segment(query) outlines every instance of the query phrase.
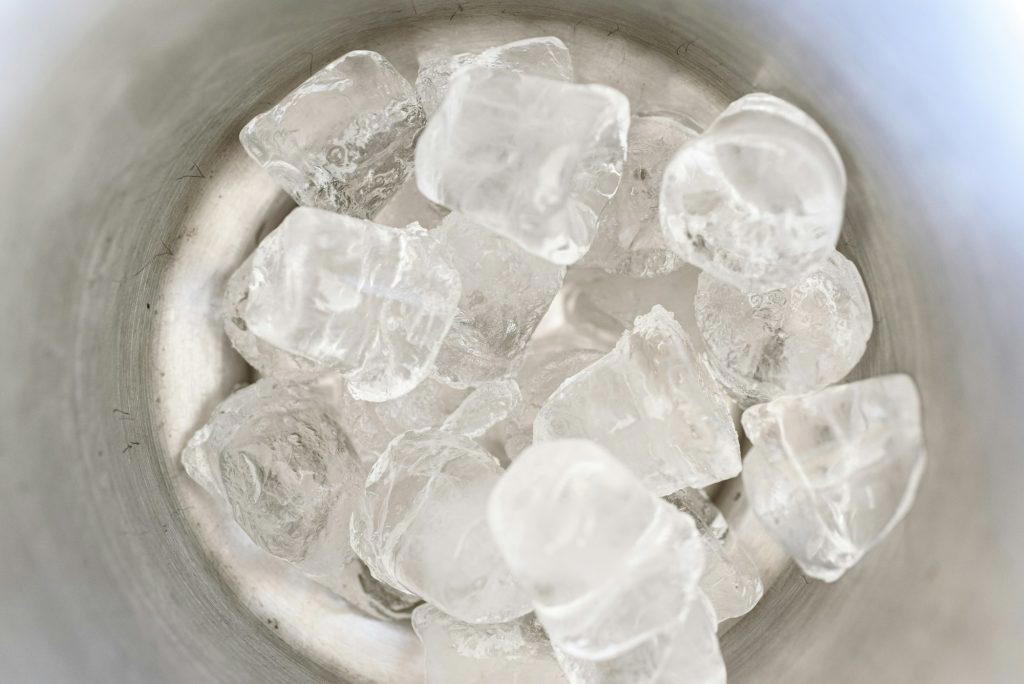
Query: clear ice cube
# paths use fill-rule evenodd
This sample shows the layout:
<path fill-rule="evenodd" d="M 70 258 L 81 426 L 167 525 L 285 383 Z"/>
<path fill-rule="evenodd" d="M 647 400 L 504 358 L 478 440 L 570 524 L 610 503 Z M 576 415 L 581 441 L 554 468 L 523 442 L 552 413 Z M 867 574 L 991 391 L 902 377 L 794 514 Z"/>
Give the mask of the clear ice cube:
<path fill-rule="evenodd" d="M 372 217 L 411 175 L 415 140 L 427 120 L 413 88 L 384 57 L 375 52 L 360 50 L 348 53 L 320 70 L 268 111 L 257 116 L 243 128 L 239 138 L 247 153 L 260 164 L 299 205 L 316 207 L 363 218 Z"/>
<path fill-rule="evenodd" d="M 719 380 L 738 401 L 748 405 L 785 395 L 817 390 L 840 380 L 854 367 L 863 354 L 873 328 L 871 307 L 862 279 L 855 265 L 835 250 L 833 254 L 795 286 L 763 293 L 745 293 L 704 273 L 699 277 L 695 308 L 696 319 L 706 346 L 709 361 Z"/>
<path fill-rule="evenodd" d="M 669 626 L 685 612 L 693 599 L 704 564 L 703 547 L 692 518 L 651 494 L 620 461 L 595 443 L 582 440 L 563 440 L 534 444 L 519 455 L 499 481 L 490 498 L 488 518 L 493 537 L 517 580 L 531 597 L 537 615 L 554 645 L 572 656 L 605 660 L 627 651 Z"/>
<path fill-rule="evenodd" d="M 216 407 L 208 422 L 191 438 L 180 457 L 188 475 L 229 508 L 233 518 L 257 546 L 288 562 L 370 615 L 395 618 L 407 615 L 413 604 L 394 592 L 362 576 L 363 569 L 351 550 L 348 537 L 349 517 L 361 495 L 367 468 L 352 450 L 344 432 L 315 388 L 298 385 L 284 385 L 267 378 L 233 393 Z"/>
<path fill-rule="evenodd" d="M 460 70 L 451 83 L 447 95 L 421 135 L 416 147 L 416 177 L 420 191 L 428 198 L 462 214 L 487 229 L 511 239 L 530 252 L 558 264 L 572 264 L 586 252 L 597 233 L 597 218 L 618 186 L 625 157 L 630 105 L 624 94 L 602 85 L 580 85 L 508 71 L 472 66 Z"/>
<path fill-rule="evenodd" d="M 705 548 L 705 569 L 700 581 L 700 587 L 710 601 L 719 620 L 737 617 L 750 611 L 763 596 L 763 586 L 758 568 L 735 534 L 731 534 L 727 523 L 723 515 L 702 490 L 687 488 L 666 497 L 667 501 L 693 517 Z"/>
<path fill-rule="evenodd" d="M 805 574 L 829 582 L 837 580 L 900 522 L 913 502 L 926 463 L 918 391 L 910 376 L 897 374 L 878 377 L 842 385 L 799 396 L 782 398 L 746 409 L 741 422 L 753 446 L 744 460 L 743 483 L 755 513 L 770 533 L 796 561 Z"/>
<path fill-rule="evenodd" d="M 452 212 L 432 234 L 449 252 L 451 263 L 459 274 L 462 288 L 458 309 L 452 326 L 437 355 L 435 375 L 443 381 L 456 387 L 475 385 L 511 374 L 520 360 L 530 338 L 562 285 L 565 269 L 527 252 L 509 239 L 489 231 L 457 212 Z"/>
<path fill-rule="evenodd" d="M 298 207 L 261 242 L 254 253 L 231 278 L 226 293 L 225 329 L 236 348 L 261 374 L 289 378 L 296 367 L 305 373 L 338 371 L 343 375 L 354 398 L 383 402 L 409 392 L 430 374 L 434 360 L 454 317 L 460 293 L 458 273 L 449 265 L 445 249 L 423 230 L 413 227 L 402 230 L 316 209 Z M 291 365 L 279 362 L 282 357 L 292 361 Z M 268 347 L 277 352 L 263 354 Z"/>
<path fill-rule="evenodd" d="M 522 400 L 519 405 L 500 426 L 500 438 L 506 457 L 513 459 L 533 442 L 533 423 L 541 407 L 566 378 L 575 374 L 604 356 L 605 351 L 596 349 L 578 337 L 566 334 L 559 334 L 533 340 L 527 347 L 522 365 L 516 376 L 522 395 Z"/>
<path fill-rule="evenodd" d="M 303 388 L 283 385 L 268 379 L 241 389 L 219 404 L 208 422 L 190 440 L 182 455 L 183 466 L 191 477 L 212 492 L 222 494 L 230 505 L 235 519 L 252 540 L 271 554 L 299 564 L 325 546 L 335 546 L 338 553 L 348 549 L 343 537 L 331 536 L 337 526 L 327 523 L 347 519 L 365 476 L 364 466 L 353 451 L 341 427 L 331 417 L 329 409 Z"/>
<path fill-rule="evenodd" d="M 698 591 L 691 605 L 682 618 L 662 632 L 651 637 L 625 653 L 610 659 L 597 661 L 578 658 L 555 648 L 555 655 L 571 684 L 726 684 L 726 670 L 716 634 L 717 622 L 714 610 L 707 598 Z"/>
<path fill-rule="evenodd" d="M 428 117 L 436 112 L 447 93 L 450 81 L 456 72 L 465 67 L 475 65 L 478 54 L 464 52 L 451 55 L 446 55 L 422 58 L 414 85 L 419 100 Z"/>
<path fill-rule="evenodd" d="M 487 498 L 502 472 L 496 460 L 469 437 L 435 430 L 409 432 L 395 439 L 376 463 L 366 481 L 365 492 L 351 519 L 351 545 L 378 580 L 425 600 L 461 621 L 476 623 L 502 622 L 516 618 L 530 611 L 529 600 L 513 580 L 490 535 L 486 521 Z"/>
<path fill-rule="evenodd" d="M 570 53 L 564 43 L 556 37 L 547 36 L 521 40 L 490 48 L 478 54 L 467 53 L 423 59 L 415 84 L 415 89 L 422 105 L 429 116 L 437 110 L 447 91 L 450 80 L 459 69 L 470 65 L 534 75 L 569 82 L 573 81 L 574 75 Z"/>
<path fill-rule="evenodd" d="M 245 307 L 254 275 L 254 264 L 257 257 L 254 252 L 235 271 L 226 284 L 221 306 L 221 314 L 225 332 L 232 345 L 245 360 L 264 376 L 299 382 L 311 381 L 326 373 L 323 365 L 313 360 L 277 347 L 250 332 L 245 317 Z"/>
<path fill-rule="evenodd" d="M 439 429 L 473 438 L 481 437 L 491 428 L 506 418 L 518 405 L 523 398 L 516 380 L 505 378 L 484 383 L 471 392 L 457 409 L 445 421 Z"/>
<path fill-rule="evenodd" d="M 635 319 L 651 310 L 654 305 L 660 305 L 673 314 L 695 345 L 703 345 L 694 315 L 694 300 L 700 271 L 692 265 L 682 264 L 678 270 L 668 274 L 642 279 L 621 275 L 609 274 L 597 269 L 571 268 L 567 274 L 563 291 L 563 304 L 566 322 L 588 336 L 614 344 L 625 330 L 632 328 Z"/>
<path fill-rule="evenodd" d="M 565 679 L 545 633 L 531 614 L 512 621 L 493 624 L 470 624 L 459 621 L 428 604 L 423 604 L 412 613 L 412 625 L 423 646 L 426 665 L 426 684 L 565 684 Z"/>
<path fill-rule="evenodd" d="M 685 259 L 711 275 L 746 291 L 760 292 L 794 285 L 833 253 L 843 218 L 846 177 L 841 158 L 826 133 L 808 115 L 791 104 L 766 93 L 754 93 L 738 99 L 725 109 L 705 132 L 682 147 L 666 168 L 661 189 L 660 220 L 668 242 Z"/>
<path fill-rule="evenodd" d="M 703 487 L 739 474 L 740 458 L 738 438 L 726 398 L 680 326 L 664 308 L 655 305 L 649 313 L 636 319 L 633 329 L 625 333 L 612 351 L 564 382 L 539 410 L 533 427 L 536 442 L 567 438 L 590 439 L 617 455 L 654 494 L 667 495 L 683 487 Z"/>
<path fill-rule="evenodd" d="M 675 152 L 683 144 L 697 135 L 696 131 L 674 117 L 659 115 L 633 115 L 628 136 L 628 154 L 618 190 L 599 218 L 597 235 L 590 249 L 580 262 L 581 266 L 599 268 L 609 273 L 639 278 L 649 278 L 673 272 L 686 262 L 667 243 L 661 228 L 659 216 L 660 187 L 665 168 Z"/>

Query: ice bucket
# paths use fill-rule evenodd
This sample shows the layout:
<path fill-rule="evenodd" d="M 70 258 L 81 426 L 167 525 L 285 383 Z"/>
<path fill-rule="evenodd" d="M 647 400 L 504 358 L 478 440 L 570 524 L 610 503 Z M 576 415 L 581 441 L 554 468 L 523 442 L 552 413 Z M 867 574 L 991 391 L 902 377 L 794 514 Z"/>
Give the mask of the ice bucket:
<path fill-rule="evenodd" d="M 226 567 L 193 522 L 193 502 L 179 491 L 176 449 L 217 396 L 245 377 L 244 368 L 205 320 L 217 297 L 216 284 L 289 205 L 240 151 L 236 135 L 245 122 L 330 60 L 350 49 L 379 49 L 411 77 L 418 50 L 554 33 L 568 42 L 585 80 L 614 81 L 679 104 L 698 125 L 707 123 L 724 103 L 746 92 L 763 89 L 793 100 L 823 123 L 842 151 L 850 179 L 847 219 L 839 247 L 859 265 L 873 300 L 876 330 L 856 377 L 901 370 L 915 376 L 923 396 L 930 461 L 915 507 L 893 535 L 835 585 L 807 580 L 789 563 L 777 567 L 763 602 L 724 633 L 722 644 L 731 682 L 1011 682 L 1024 677 L 1024 464 L 1017 436 L 1024 410 L 1021 346 L 1024 342 L 1024 50 L 1024 12 L 1000 2 L 676 0 L 395 1 L 379 0 L 112 2 L 92 0 L 21 10 L 7 23 L 0 165 L 5 212 L 1 257 L 3 366 L 0 504 L 0 679 L 9 682 L 182 682 L 419 681 L 421 656 L 410 631 L 351 614 L 337 620 L 291 601 L 262 608 L 236 590 L 248 565 Z"/>

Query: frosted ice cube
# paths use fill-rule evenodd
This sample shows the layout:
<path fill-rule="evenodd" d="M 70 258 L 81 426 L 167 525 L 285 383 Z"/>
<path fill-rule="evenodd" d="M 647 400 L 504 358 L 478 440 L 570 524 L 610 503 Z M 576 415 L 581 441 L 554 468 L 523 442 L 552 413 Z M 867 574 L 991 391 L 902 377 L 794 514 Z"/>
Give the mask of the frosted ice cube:
<path fill-rule="evenodd" d="M 750 611 L 763 596 L 763 587 L 758 568 L 735 534 L 731 534 L 725 518 L 704 492 L 698 489 L 687 488 L 669 495 L 666 500 L 693 517 L 704 545 L 706 562 L 705 569 L 700 581 L 700 587 L 710 601 L 719 620 L 740 616 Z"/>
<path fill-rule="evenodd" d="M 703 548 L 692 518 L 652 495 L 618 459 L 594 443 L 583 440 L 562 440 L 531 445 L 513 462 L 492 492 L 487 516 L 494 539 L 517 580 L 531 597 L 537 616 L 555 646 L 577 657 L 604 659 L 624 653 L 677 620 L 692 602 L 704 564 Z"/>
<path fill-rule="evenodd" d="M 752 93 L 732 103 L 701 136 L 684 145 L 666 168 L 662 184 L 660 216 L 667 240 L 679 254 L 714 277 L 747 291 L 763 291 L 793 285 L 832 254 L 841 228 L 847 179 L 841 158 L 825 132 L 809 116 L 788 102 L 764 93 Z"/>
<path fill-rule="evenodd" d="M 372 582 L 360 581 L 361 566 L 350 548 L 348 537 L 349 517 L 361 494 L 366 471 L 319 393 L 310 387 L 281 384 L 267 378 L 233 393 L 216 407 L 208 422 L 191 438 L 180 457 L 188 475 L 229 507 L 234 519 L 256 545 L 288 562 L 369 614 L 384 617 L 399 617 L 413 606 L 394 593 Z"/>
<path fill-rule="evenodd" d="M 492 427 L 506 418 L 522 400 L 521 390 L 515 380 L 505 378 L 488 382 L 477 387 L 445 421 L 439 429 L 473 438 L 482 436 Z"/>
<path fill-rule="evenodd" d="M 451 263 L 459 274 L 462 287 L 458 310 L 449 333 L 443 342 L 436 360 L 436 377 L 456 387 L 465 387 L 509 375 L 520 360 L 530 338 L 561 286 L 565 269 L 525 251 L 509 239 L 486 230 L 457 212 L 452 212 L 432 234 L 449 251 Z"/>
<path fill-rule="evenodd" d="M 532 340 L 525 351 L 523 364 L 516 376 L 523 400 L 500 427 L 500 437 L 506 456 L 512 459 L 533 443 L 533 423 L 541 407 L 566 378 L 580 371 L 603 356 L 605 352 L 591 347 L 578 337 L 565 334 L 561 334 Z"/>
<path fill-rule="evenodd" d="M 427 120 L 412 86 L 378 53 L 360 50 L 348 53 L 320 70 L 268 111 L 257 116 L 245 126 L 240 135 L 243 148 L 300 204 L 366 218 L 375 214 L 411 174 L 415 140 Z"/>
<path fill-rule="evenodd" d="M 435 357 L 455 315 L 460 289 L 458 274 L 449 265 L 444 248 L 418 228 L 397 229 L 316 209 L 298 207 L 261 243 L 253 254 L 232 277 L 227 289 L 225 328 L 233 344 L 250 363 L 265 375 L 289 377 L 295 366 L 306 372 L 340 371 L 354 397 L 380 402 L 407 393 L 429 375 Z M 295 361 L 291 366 L 279 362 L 281 356 Z M 269 355 L 262 352 L 269 347 L 281 352 Z"/>
<path fill-rule="evenodd" d="M 559 264 L 573 263 L 585 253 L 596 235 L 597 219 L 618 186 L 625 157 L 630 105 L 623 94 L 606 86 L 574 84 L 502 70 L 470 67 L 458 71 L 442 104 L 420 136 L 416 151 L 416 176 L 419 189 L 427 198 L 460 212 L 487 229 L 510 238 L 532 253 Z"/>
<path fill-rule="evenodd" d="M 373 222 L 381 225 L 397 227 L 407 226 L 414 223 L 427 230 L 431 230 L 437 227 L 449 212 L 446 208 L 432 202 L 422 195 L 416 185 L 415 177 L 411 174 L 405 182 L 378 212 L 373 216 Z"/>
<path fill-rule="evenodd" d="M 659 205 L 662 176 L 669 161 L 682 144 L 696 136 L 697 132 L 674 117 L 658 115 L 633 115 L 628 136 L 628 154 L 618 190 L 599 218 L 597 235 L 590 249 L 580 262 L 582 266 L 599 268 L 609 273 L 625 275 L 636 278 L 648 278 L 673 272 L 686 262 L 667 243 L 660 224 Z"/>
<path fill-rule="evenodd" d="M 555 37 L 548 36 L 521 40 L 490 48 L 478 54 L 467 53 L 423 59 L 415 84 L 415 88 L 421 103 L 428 115 L 435 113 L 447 91 L 450 80 L 459 69 L 472 65 L 498 70 L 505 70 L 571 82 L 574 77 L 571 59 L 568 49 L 562 41 Z"/>
<path fill-rule="evenodd" d="M 734 476 L 740 472 L 739 443 L 728 404 L 702 360 L 697 355 L 681 327 L 665 309 L 656 305 L 648 314 L 638 317 L 632 330 L 624 334 L 614 350 L 564 382 L 539 411 L 534 424 L 534 438 L 537 442 L 572 437 L 589 439 L 601 445 L 620 458 L 651 491 L 665 496 L 683 487 L 702 487 Z"/>
<path fill-rule="evenodd" d="M 726 671 L 716 633 L 717 622 L 714 610 L 707 598 L 698 591 L 691 607 L 680 620 L 662 632 L 653 636 L 625 653 L 610 659 L 598 661 L 578 658 L 555 648 L 555 655 L 571 684 L 726 684 Z"/>
<path fill-rule="evenodd" d="M 695 314 L 715 376 L 740 402 L 747 405 L 781 396 L 819 389 L 842 379 L 856 364 L 863 354 L 873 328 L 870 302 L 860 275 L 853 263 L 835 251 L 821 265 L 793 287 L 762 293 L 744 293 L 703 273 L 699 278 Z"/>
<path fill-rule="evenodd" d="M 446 55 L 422 58 L 414 85 L 419 100 L 428 117 L 433 115 L 439 107 L 447 92 L 449 84 L 454 74 L 464 67 L 474 65 L 478 55 L 470 52 L 464 52 L 451 55 Z"/>
<path fill-rule="evenodd" d="M 494 624 L 468 624 L 457 620 L 428 604 L 423 604 L 412 613 L 412 625 L 424 648 L 427 684 L 564 684 L 565 680 L 547 637 L 533 616 L 529 615 L 512 621 Z"/>
<path fill-rule="evenodd" d="M 566 321 L 581 332 L 598 340 L 608 340 L 613 344 L 620 338 L 623 331 L 632 328 L 635 318 L 651 310 L 654 305 L 660 305 L 673 314 L 695 345 L 703 345 L 694 315 L 694 297 L 697 290 L 698 268 L 683 263 L 678 270 L 668 274 L 642 279 L 610 274 L 596 269 L 571 268 L 568 272 L 563 289 L 563 303 Z"/>
<path fill-rule="evenodd" d="M 470 438 L 436 430 L 409 432 L 395 439 L 376 463 L 366 481 L 364 495 L 351 519 L 351 545 L 378 580 L 424 599 L 461 621 L 476 623 L 508 621 L 529 612 L 529 600 L 513 580 L 493 542 L 486 523 L 487 498 L 502 472 L 496 460 Z"/>
<path fill-rule="evenodd" d="M 742 424 L 753 445 L 744 462 L 743 483 L 753 509 L 765 527 L 808 575 L 830 582 L 839 578 L 895 527 L 912 505 L 926 462 L 921 425 L 919 396 L 913 380 L 907 375 L 888 375 L 828 388 L 815 393 L 777 399 L 745 410 Z"/>
<path fill-rule="evenodd" d="M 299 564 L 328 545 L 336 554 L 348 549 L 343 536 L 334 538 L 335 527 L 327 522 L 346 519 L 365 477 L 364 467 L 351 448 L 344 432 L 314 395 L 300 387 L 282 385 L 270 380 L 264 380 L 239 390 L 218 405 L 207 424 L 191 438 L 182 455 L 183 465 L 190 476 L 210 491 L 226 496 L 236 521 L 254 542 L 274 555 Z"/>
<path fill-rule="evenodd" d="M 408 431 L 440 426 L 462 403 L 470 395 L 470 390 L 457 390 L 428 377 L 407 394 L 385 402 L 369 402 L 353 398 L 345 384 L 335 376 L 324 381 L 334 415 L 347 434 L 350 442 L 364 462 L 372 465 L 395 437 Z"/>

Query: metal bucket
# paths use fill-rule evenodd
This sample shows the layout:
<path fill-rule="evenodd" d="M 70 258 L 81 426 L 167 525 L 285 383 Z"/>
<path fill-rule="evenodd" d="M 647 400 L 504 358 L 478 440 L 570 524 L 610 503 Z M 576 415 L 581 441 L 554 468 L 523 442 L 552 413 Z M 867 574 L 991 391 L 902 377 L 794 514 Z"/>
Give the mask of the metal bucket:
<path fill-rule="evenodd" d="M 214 402 L 247 372 L 225 343 L 211 314 L 223 279 L 290 205 L 241 152 L 236 137 L 242 125 L 319 67 L 349 49 L 376 48 L 412 77 L 418 51 L 483 46 L 530 35 L 556 34 L 570 44 L 581 79 L 616 84 L 644 107 L 673 109 L 703 126 L 730 98 L 765 89 L 797 102 L 824 124 L 844 154 L 851 185 L 841 249 L 860 266 L 876 310 L 875 333 L 856 377 L 909 371 L 921 385 L 931 460 L 914 510 L 888 539 L 836 585 L 807 580 L 789 563 L 757 548 L 773 579 L 762 603 L 722 635 L 731 682 L 1015 681 L 1024 673 L 1024 496 L 1024 462 L 1015 438 L 1022 410 L 1024 157 L 1023 14 L 999 3 L 783 2 L 689 0 L 476 2 L 310 0 L 302 3 L 234 0 L 132 3 L 112 9 L 102 0 L 73 6 L 45 33 L 22 35 L 2 117 L 3 266 L 0 270 L 3 321 L 0 510 L 0 678 L 6 681 L 419 681 L 421 653 L 408 628 L 375 622 L 302 585 L 285 594 L 264 591 L 278 570 L 234 544 L 182 477 L 176 454 Z M 738 503 L 727 512 L 738 526 L 749 516 Z"/>

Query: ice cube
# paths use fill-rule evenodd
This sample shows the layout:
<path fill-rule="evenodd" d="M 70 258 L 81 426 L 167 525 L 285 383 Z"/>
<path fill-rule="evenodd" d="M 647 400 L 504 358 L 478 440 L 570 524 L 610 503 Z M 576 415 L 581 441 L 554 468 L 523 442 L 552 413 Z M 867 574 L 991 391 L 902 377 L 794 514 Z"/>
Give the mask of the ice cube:
<path fill-rule="evenodd" d="M 352 445 L 363 461 L 371 466 L 394 438 L 408 431 L 440 426 L 462 403 L 470 395 L 470 390 L 458 390 L 430 378 L 426 379 L 405 395 L 383 402 L 369 402 L 353 398 L 342 379 L 333 376 L 324 382 L 330 398 L 330 404 L 338 422 L 344 429 Z"/>
<path fill-rule="evenodd" d="M 610 659 L 598 661 L 578 658 L 555 648 L 555 655 L 571 684 L 726 684 L 726 671 L 716 634 L 717 621 L 714 610 L 707 598 L 698 591 L 692 605 L 682 618 L 664 631 L 646 640 L 625 653 Z"/>
<path fill-rule="evenodd" d="M 835 247 L 843 217 L 846 177 L 841 158 L 826 133 L 808 115 L 791 104 L 766 93 L 753 93 L 730 104 L 703 134 L 683 146 L 666 168 L 661 189 L 660 220 L 667 239 L 683 258 L 710 274 L 743 290 L 761 292 L 793 285 L 827 259 Z"/>
<path fill-rule="evenodd" d="M 314 395 L 303 388 L 283 385 L 267 379 L 239 390 L 218 405 L 208 423 L 191 438 L 182 455 L 183 465 L 190 476 L 210 491 L 225 496 L 239 525 L 255 543 L 274 555 L 298 564 L 328 547 L 334 546 L 333 554 L 347 550 L 344 536 L 336 537 L 337 520 L 346 520 L 365 477 L 365 468 L 351 448 L 344 432 Z"/>
<path fill-rule="evenodd" d="M 605 352 L 594 348 L 578 337 L 566 334 L 560 334 L 533 340 L 527 347 L 522 366 L 516 376 L 522 395 L 522 401 L 501 426 L 500 437 L 506 456 L 512 459 L 533 443 L 533 424 L 539 410 L 551 395 L 566 378 L 580 371 L 603 356 Z"/>
<path fill-rule="evenodd" d="M 530 338 L 561 286 L 566 269 L 527 252 L 509 239 L 486 230 L 457 212 L 452 212 L 432 234 L 450 253 L 451 263 L 459 273 L 462 289 L 458 310 L 449 333 L 443 342 L 436 361 L 436 376 L 454 387 L 466 387 L 509 375 L 520 360 Z"/>
<path fill-rule="evenodd" d="M 433 114 L 438 108 L 447 91 L 450 80 L 459 69 L 472 65 L 498 70 L 504 70 L 571 82 L 574 76 L 570 53 L 564 43 L 556 37 L 547 36 L 521 40 L 490 48 L 478 54 L 467 53 L 423 59 L 414 85 L 421 103 L 428 115 Z"/>
<path fill-rule="evenodd" d="M 468 624 L 457 620 L 428 604 L 423 604 L 412 613 L 412 625 L 424 648 L 427 684 L 564 684 L 565 680 L 545 633 L 531 614 L 512 621 L 494 624 Z"/>
<path fill-rule="evenodd" d="M 563 289 L 563 303 L 566 321 L 581 332 L 598 340 L 610 340 L 612 344 L 619 339 L 623 331 L 632 328 L 635 318 L 649 311 L 655 304 L 660 305 L 673 314 L 695 345 L 703 345 L 694 315 L 694 299 L 697 289 L 697 281 L 700 271 L 692 265 L 683 264 L 673 273 L 642 279 L 606 273 L 597 269 L 572 268 L 568 272 Z"/>
<path fill-rule="evenodd" d="M 284 385 L 268 378 L 235 392 L 217 406 L 208 422 L 190 439 L 180 458 L 188 475 L 230 508 L 232 517 L 258 547 L 286 561 L 369 614 L 381 617 L 399 617 L 414 605 L 393 592 L 370 582 L 360 581 L 361 568 L 350 547 L 348 537 L 349 517 L 360 496 L 366 474 L 365 467 L 351 448 L 345 434 L 315 388 L 299 385 Z"/>
<path fill-rule="evenodd" d="M 245 150 L 300 204 L 365 218 L 372 217 L 411 175 L 415 140 L 427 120 L 413 88 L 384 57 L 375 52 L 360 50 L 348 53 L 320 70 L 271 109 L 250 121 L 241 132 L 240 139 Z"/>
<path fill-rule="evenodd" d="M 703 487 L 739 474 L 740 456 L 738 439 L 727 402 L 702 360 L 697 355 L 681 327 L 665 309 L 656 305 L 648 314 L 638 317 L 632 330 L 624 334 L 613 351 L 565 381 L 539 410 L 533 427 L 536 442 L 574 437 L 593 440 L 617 456 L 654 494 L 667 495 L 683 487 Z"/>
<path fill-rule="evenodd" d="M 573 656 L 593 659 L 607 659 L 626 652 L 676 621 L 691 605 L 704 564 L 702 545 L 692 518 L 652 495 L 618 459 L 591 441 L 561 440 L 533 445 L 518 456 L 493 490 L 487 516 L 495 541 L 517 580 L 531 597 L 537 615 L 554 645 Z"/>
<path fill-rule="evenodd" d="M 221 314 L 225 331 L 232 345 L 244 359 L 264 376 L 278 378 L 295 382 L 305 382 L 314 380 L 326 373 L 323 364 L 277 347 L 250 332 L 245 317 L 245 307 L 254 275 L 254 263 L 257 257 L 254 252 L 235 271 L 226 284 L 221 306 Z"/>
<path fill-rule="evenodd" d="M 748 405 L 782 396 L 819 389 L 842 379 L 856 364 L 863 354 L 873 328 L 870 303 L 861 277 L 855 265 L 836 251 L 828 259 L 793 287 L 762 293 L 745 293 L 704 273 L 700 275 L 695 306 L 696 319 L 707 348 L 709 361 L 719 380 L 741 404 Z"/>
<path fill-rule="evenodd" d="M 669 161 L 682 144 L 696 136 L 697 132 L 676 118 L 662 115 L 634 115 L 631 121 L 628 138 L 628 155 L 618 190 L 599 218 L 597 235 L 590 249 L 580 262 L 582 266 L 599 268 L 609 273 L 626 275 L 635 278 L 649 278 L 673 272 L 686 262 L 666 242 L 659 220 L 659 205 L 662 176 Z"/>
<path fill-rule="evenodd" d="M 596 235 L 597 219 L 618 186 L 625 157 L 630 105 L 624 94 L 602 85 L 580 85 L 508 71 L 473 66 L 460 70 L 451 83 L 447 96 L 420 136 L 416 150 L 416 174 L 419 190 L 428 198 L 462 214 L 487 229 L 509 238 L 530 252 L 558 264 L 570 264 L 583 256 Z"/>
<path fill-rule="evenodd" d="M 478 55 L 470 52 L 464 52 L 448 56 L 444 55 L 421 59 L 420 67 L 414 85 L 419 100 L 428 117 L 433 115 L 439 107 L 447 92 L 449 84 L 454 74 L 464 67 L 475 65 Z"/>
<path fill-rule="evenodd" d="M 290 357 L 303 371 L 340 371 L 354 397 L 371 401 L 382 401 L 404 395 L 426 378 L 455 314 L 460 291 L 458 273 L 449 265 L 444 248 L 419 228 L 396 229 L 316 209 L 298 207 L 260 244 L 254 253 L 232 277 L 227 290 L 225 328 L 237 350 L 264 375 L 290 377 L 293 367 L 278 362 L 281 356 Z M 269 347 L 282 353 L 269 355 L 261 352 Z"/>
<path fill-rule="evenodd" d="M 445 421 L 441 426 L 441 430 L 474 438 L 480 437 L 492 427 L 506 418 L 522 400 L 521 390 L 515 380 L 505 378 L 488 382 L 477 387 Z"/>
<path fill-rule="evenodd" d="M 919 396 L 913 380 L 907 375 L 888 375 L 828 388 L 814 393 L 778 399 L 746 410 L 741 421 L 753 446 L 744 461 L 743 484 L 755 513 L 770 533 L 796 561 L 805 574 L 830 582 L 839 578 L 897 525 L 912 505 L 926 462 L 921 425 Z"/>
<path fill-rule="evenodd" d="M 704 492 L 698 489 L 686 488 L 666 497 L 667 501 L 694 518 L 705 549 L 705 569 L 700 581 L 700 587 L 710 601 L 719 621 L 740 616 L 750 611 L 763 596 L 763 587 L 758 568 L 735 534 L 731 534 L 725 518 Z"/>
<path fill-rule="evenodd" d="M 377 579 L 407 593 L 419 596 L 459 620 L 474 623 L 506 622 L 530 611 L 528 599 L 512 578 L 492 540 L 486 521 L 487 498 L 502 472 L 496 460 L 470 438 L 436 430 L 408 432 L 392 441 L 367 478 L 363 497 L 352 516 L 350 543 Z"/>

